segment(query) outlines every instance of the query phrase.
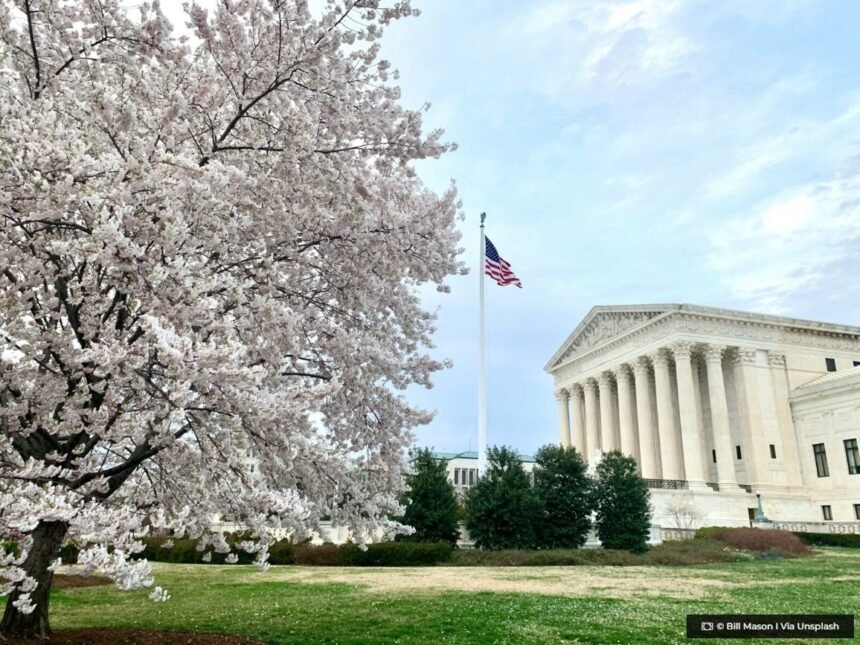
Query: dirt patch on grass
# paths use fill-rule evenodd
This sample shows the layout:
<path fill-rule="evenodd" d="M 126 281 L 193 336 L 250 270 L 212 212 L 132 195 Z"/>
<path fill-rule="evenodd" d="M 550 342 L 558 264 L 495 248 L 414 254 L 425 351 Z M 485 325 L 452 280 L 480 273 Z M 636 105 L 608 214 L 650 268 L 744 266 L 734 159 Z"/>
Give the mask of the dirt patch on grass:
<path fill-rule="evenodd" d="M 730 582 L 696 575 L 679 575 L 657 567 L 543 567 L 539 569 L 519 567 L 447 567 L 360 569 L 311 567 L 292 567 L 281 569 L 271 569 L 265 574 L 266 580 L 318 584 L 341 583 L 359 585 L 372 592 L 460 591 L 465 592 L 527 593 L 574 597 L 596 595 L 621 599 L 645 596 L 660 596 L 688 599 L 702 598 L 712 592 L 735 585 Z M 251 574 L 255 582 L 264 578 Z"/>
<path fill-rule="evenodd" d="M 48 640 L 23 640 L 19 639 L 5 640 L 0 635 L 0 643 L 11 645 L 165 645 L 263 645 L 262 642 L 236 636 L 208 633 L 130 630 L 107 628 L 87 628 L 83 629 L 56 630 Z"/>
<path fill-rule="evenodd" d="M 97 586 L 109 585 L 113 582 L 109 577 L 97 575 L 83 576 L 77 575 L 55 574 L 52 583 L 52 588 L 56 589 L 60 589 Z"/>

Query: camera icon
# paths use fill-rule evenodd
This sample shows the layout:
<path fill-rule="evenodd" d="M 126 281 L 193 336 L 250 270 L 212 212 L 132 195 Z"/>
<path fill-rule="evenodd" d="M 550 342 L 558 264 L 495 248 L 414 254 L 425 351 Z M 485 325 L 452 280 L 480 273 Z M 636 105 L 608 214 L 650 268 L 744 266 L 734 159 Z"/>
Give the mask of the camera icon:
<path fill-rule="evenodd" d="M 701 630 L 704 631 L 712 631 L 714 630 L 714 626 L 713 622 L 706 622 L 704 620 L 701 624 Z"/>

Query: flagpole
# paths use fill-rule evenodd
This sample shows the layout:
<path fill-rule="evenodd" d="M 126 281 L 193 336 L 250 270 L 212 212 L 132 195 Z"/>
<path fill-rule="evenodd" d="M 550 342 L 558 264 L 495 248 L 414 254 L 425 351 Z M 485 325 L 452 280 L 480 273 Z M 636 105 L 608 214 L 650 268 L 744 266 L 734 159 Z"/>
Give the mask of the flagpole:
<path fill-rule="evenodd" d="M 486 249 L 484 223 L 487 214 L 483 211 L 480 216 L 480 250 L 479 273 L 479 379 L 478 406 L 478 466 L 479 476 L 484 476 L 486 469 L 486 398 L 485 349 L 485 292 L 484 288 L 485 262 Z"/>

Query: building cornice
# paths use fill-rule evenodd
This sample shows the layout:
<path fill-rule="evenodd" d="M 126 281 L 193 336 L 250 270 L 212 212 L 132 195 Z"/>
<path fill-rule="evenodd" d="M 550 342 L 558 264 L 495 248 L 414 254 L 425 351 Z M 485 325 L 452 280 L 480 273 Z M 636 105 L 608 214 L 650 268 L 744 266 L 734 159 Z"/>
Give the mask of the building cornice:
<path fill-rule="evenodd" d="M 544 369 L 561 380 L 574 374 L 579 365 L 624 344 L 642 347 L 662 336 L 687 333 L 720 337 L 724 343 L 727 338 L 738 339 L 738 345 L 764 343 L 793 344 L 843 350 L 860 350 L 860 327 L 841 325 L 691 305 L 643 305 L 634 307 L 594 307 Z M 629 311 L 632 315 L 629 325 L 617 334 L 598 341 L 591 346 L 584 344 L 576 345 L 577 335 L 582 333 L 603 314 L 623 314 Z M 653 316 L 638 323 L 636 315 L 651 312 Z M 577 353 L 568 350 L 584 345 L 586 349 Z M 599 339 L 601 334 L 592 332 L 593 336 Z"/>

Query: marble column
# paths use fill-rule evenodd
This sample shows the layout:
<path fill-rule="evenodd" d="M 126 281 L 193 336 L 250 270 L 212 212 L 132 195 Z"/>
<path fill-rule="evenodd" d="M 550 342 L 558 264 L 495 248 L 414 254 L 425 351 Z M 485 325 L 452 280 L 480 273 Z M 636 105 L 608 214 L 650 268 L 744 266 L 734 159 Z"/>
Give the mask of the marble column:
<path fill-rule="evenodd" d="M 722 363 L 722 357 L 726 346 L 718 345 L 707 345 L 704 352 L 707 372 L 708 391 L 711 419 L 711 423 L 713 430 L 714 447 L 717 457 L 717 463 L 718 483 L 721 489 L 726 488 L 732 489 L 737 487 L 737 479 L 734 464 L 733 448 L 729 424 L 729 417 Z"/>
<path fill-rule="evenodd" d="M 662 473 L 664 479 L 673 480 L 683 480 L 682 459 L 680 440 L 675 423 L 671 382 L 669 371 L 669 359 L 665 349 L 661 349 L 651 354 L 651 359 L 654 366 L 657 401 L 658 431 L 660 441 Z"/>
<path fill-rule="evenodd" d="M 592 379 L 588 379 L 583 383 L 584 395 L 584 405 L 587 453 L 584 455 L 589 462 L 597 449 L 601 448 L 599 437 L 597 390 L 596 382 Z"/>
<path fill-rule="evenodd" d="M 738 348 L 735 356 L 736 380 L 741 420 L 742 442 L 742 460 L 745 466 L 747 479 L 746 483 L 755 487 L 770 483 L 766 475 L 768 469 L 766 460 L 767 452 L 762 434 L 763 430 L 759 384 L 757 370 L 757 350 L 753 348 Z"/>
<path fill-rule="evenodd" d="M 561 445 L 566 448 L 571 445 L 571 434 L 569 408 L 569 394 L 567 389 L 560 389 L 555 394 L 558 405 L 558 409 Z"/>
<path fill-rule="evenodd" d="M 631 387 L 632 385 L 630 367 L 626 364 L 621 364 L 615 371 L 618 394 L 618 401 L 620 436 L 620 449 L 623 454 L 631 456 L 639 463 L 639 453 L 637 437 L 636 418 L 634 406 L 634 399 Z"/>
<path fill-rule="evenodd" d="M 782 458 L 785 468 L 788 486 L 799 487 L 803 485 L 801 465 L 798 456 L 797 443 L 789 401 L 790 391 L 786 368 L 786 360 L 785 355 L 768 351 L 768 358 L 769 365 L 782 451 Z"/>
<path fill-rule="evenodd" d="M 643 477 L 649 479 L 660 479 L 661 475 L 657 463 L 657 457 L 658 443 L 652 420 L 651 395 L 650 391 L 651 387 L 648 360 L 644 357 L 639 357 L 634 364 L 635 394 L 637 415 L 637 423 L 640 453 L 640 469 Z"/>
<path fill-rule="evenodd" d="M 700 425 L 695 398 L 695 390 L 691 359 L 693 343 L 682 341 L 674 343 L 671 347 L 675 360 L 678 389 L 678 400 L 681 431 L 683 463 L 687 481 L 696 484 L 704 485 L 705 477 L 703 449 L 701 439 Z"/>
<path fill-rule="evenodd" d="M 604 453 L 619 449 L 614 435 L 614 411 L 612 391 L 612 382 L 610 372 L 602 372 L 598 378 L 600 405 L 600 414 L 601 446 Z"/>
<path fill-rule="evenodd" d="M 570 389 L 570 405 L 572 409 L 573 423 L 573 435 L 574 447 L 585 457 L 587 457 L 587 449 L 586 436 L 583 412 L 583 390 L 581 384 L 574 384 Z"/>

